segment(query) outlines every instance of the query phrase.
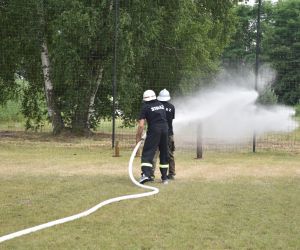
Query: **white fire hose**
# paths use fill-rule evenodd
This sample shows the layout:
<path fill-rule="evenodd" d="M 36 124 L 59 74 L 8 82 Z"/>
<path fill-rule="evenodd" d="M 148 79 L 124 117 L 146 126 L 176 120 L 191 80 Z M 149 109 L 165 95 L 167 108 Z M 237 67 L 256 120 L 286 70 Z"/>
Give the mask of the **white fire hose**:
<path fill-rule="evenodd" d="M 133 175 L 133 162 L 136 154 L 142 142 L 142 141 L 138 142 L 133 151 L 130 158 L 128 168 L 130 178 L 133 183 L 138 186 L 143 188 L 153 190 L 150 192 L 142 193 L 122 196 L 106 200 L 89 209 L 78 214 L 56 220 L 29 228 L 22 230 L 6 235 L 0 237 L 0 243 L 8 240 L 28 234 L 47 228 L 60 224 L 61 224 L 81 218 L 87 216 L 96 211 L 100 208 L 111 203 L 129 199 L 134 199 L 153 195 L 159 193 L 159 188 L 153 187 L 141 184 L 137 181 L 135 179 Z M 146 139 L 144 135 L 142 139 Z"/>

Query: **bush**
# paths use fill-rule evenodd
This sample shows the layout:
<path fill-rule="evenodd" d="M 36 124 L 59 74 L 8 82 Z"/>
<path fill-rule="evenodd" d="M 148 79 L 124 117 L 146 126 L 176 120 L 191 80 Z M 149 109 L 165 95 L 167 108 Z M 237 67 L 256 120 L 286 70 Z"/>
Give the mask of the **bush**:
<path fill-rule="evenodd" d="M 21 112 L 21 106 L 19 102 L 13 101 L 9 101 L 4 105 L 0 106 L 0 121 L 5 122 L 11 121 L 16 122 L 20 122 L 24 120 L 24 118 Z"/>
<path fill-rule="evenodd" d="M 300 103 L 296 105 L 295 108 L 296 113 L 295 116 L 300 117 Z"/>

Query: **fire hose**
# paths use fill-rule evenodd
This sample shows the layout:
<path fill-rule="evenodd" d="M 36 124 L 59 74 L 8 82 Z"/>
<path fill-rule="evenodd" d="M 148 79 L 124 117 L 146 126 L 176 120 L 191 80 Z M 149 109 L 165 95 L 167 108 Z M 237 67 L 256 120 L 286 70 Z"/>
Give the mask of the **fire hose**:
<path fill-rule="evenodd" d="M 155 187 L 148 186 L 140 183 L 136 181 L 133 175 L 133 162 L 136 154 L 143 140 L 142 140 L 137 143 L 132 153 L 129 161 L 128 170 L 131 181 L 137 186 L 146 189 L 152 190 L 151 192 L 147 192 L 122 196 L 109 199 L 102 202 L 87 210 L 77 214 L 67 217 L 52 221 L 42 224 L 29 228 L 25 229 L 6 235 L 0 237 L 0 243 L 18 237 L 38 231 L 44 229 L 60 224 L 68 222 L 87 216 L 93 213 L 103 206 L 116 202 L 124 200 L 140 198 L 153 195 L 159 193 L 159 189 Z M 142 139 L 146 139 L 144 135 Z"/>

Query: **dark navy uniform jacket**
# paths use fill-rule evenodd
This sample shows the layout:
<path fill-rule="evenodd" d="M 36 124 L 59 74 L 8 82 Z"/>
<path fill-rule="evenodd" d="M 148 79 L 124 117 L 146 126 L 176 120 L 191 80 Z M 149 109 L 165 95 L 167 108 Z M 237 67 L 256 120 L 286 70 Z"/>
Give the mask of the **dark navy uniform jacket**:
<path fill-rule="evenodd" d="M 166 102 L 161 101 L 161 102 L 164 106 L 166 111 L 166 116 L 168 124 L 169 129 L 168 130 L 168 134 L 170 135 L 174 135 L 173 130 L 173 119 L 175 119 L 175 109 L 174 105 L 170 104 L 172 103 Z"/>
<path fill-rule="evenodd" d="M 155 126 L 165 126 L 167 122 L 166 113 L 165 108 L 163 104 L 157 100 L 151 100 L 153 101 L 145 102 L 143 103 L 139 117 L 139 120 L 143 119 L 147 119 L 148 129 L 150 129 Z"/>

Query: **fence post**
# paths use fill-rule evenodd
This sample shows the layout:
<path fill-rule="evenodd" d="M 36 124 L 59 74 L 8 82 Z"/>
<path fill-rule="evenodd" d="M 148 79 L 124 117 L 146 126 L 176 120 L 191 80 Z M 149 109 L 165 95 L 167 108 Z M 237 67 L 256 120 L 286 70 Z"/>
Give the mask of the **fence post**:
<path fill-rule="evenodd" d="M 260 51 L 261 35 L 260 25 L 261 15 L 261 6 L 262 0 L 258 0 L 258 4 L 257 19 L 257 25 L 256 44 L 256 54 L 255 73 L 255 88 L 256 92 L 258 88 L 258 80 L 259 62 Z M 256 151 L 256 133 L 254 130 L 253 137 L 253 141 L 252 150 L 254 154 Z"/>
<path fill-rule="evenodd" d="M 196 155 L 197 155 L 196 159 L 202 159 L 203 155 L 203 149 L 202 134 L 202 126 L 200 123 L 197 127 L 197 150 Z"/>
<path fill-rule="evenodd" d="M 114 1 L 115 5 L 115 24 L 114 43 L 114 50 L 113 69 L 113 81 L 112 86 L 113 92 L 112 94 L 113 98 L 112 125 L 112 148 L 114 148 L 115 144 L 115 126 L 116 106 L 116 96 L 117 76 L 117 51 L 118 31 L 118 24 L 119 4 L 119 0 L 116 0 Z"/>
<path fill-rule="evenodd" d="M 116 141 L 115 146 L 115 153 L 114 157 L 120 157 L 120 152 L 119 141 Z"/>

